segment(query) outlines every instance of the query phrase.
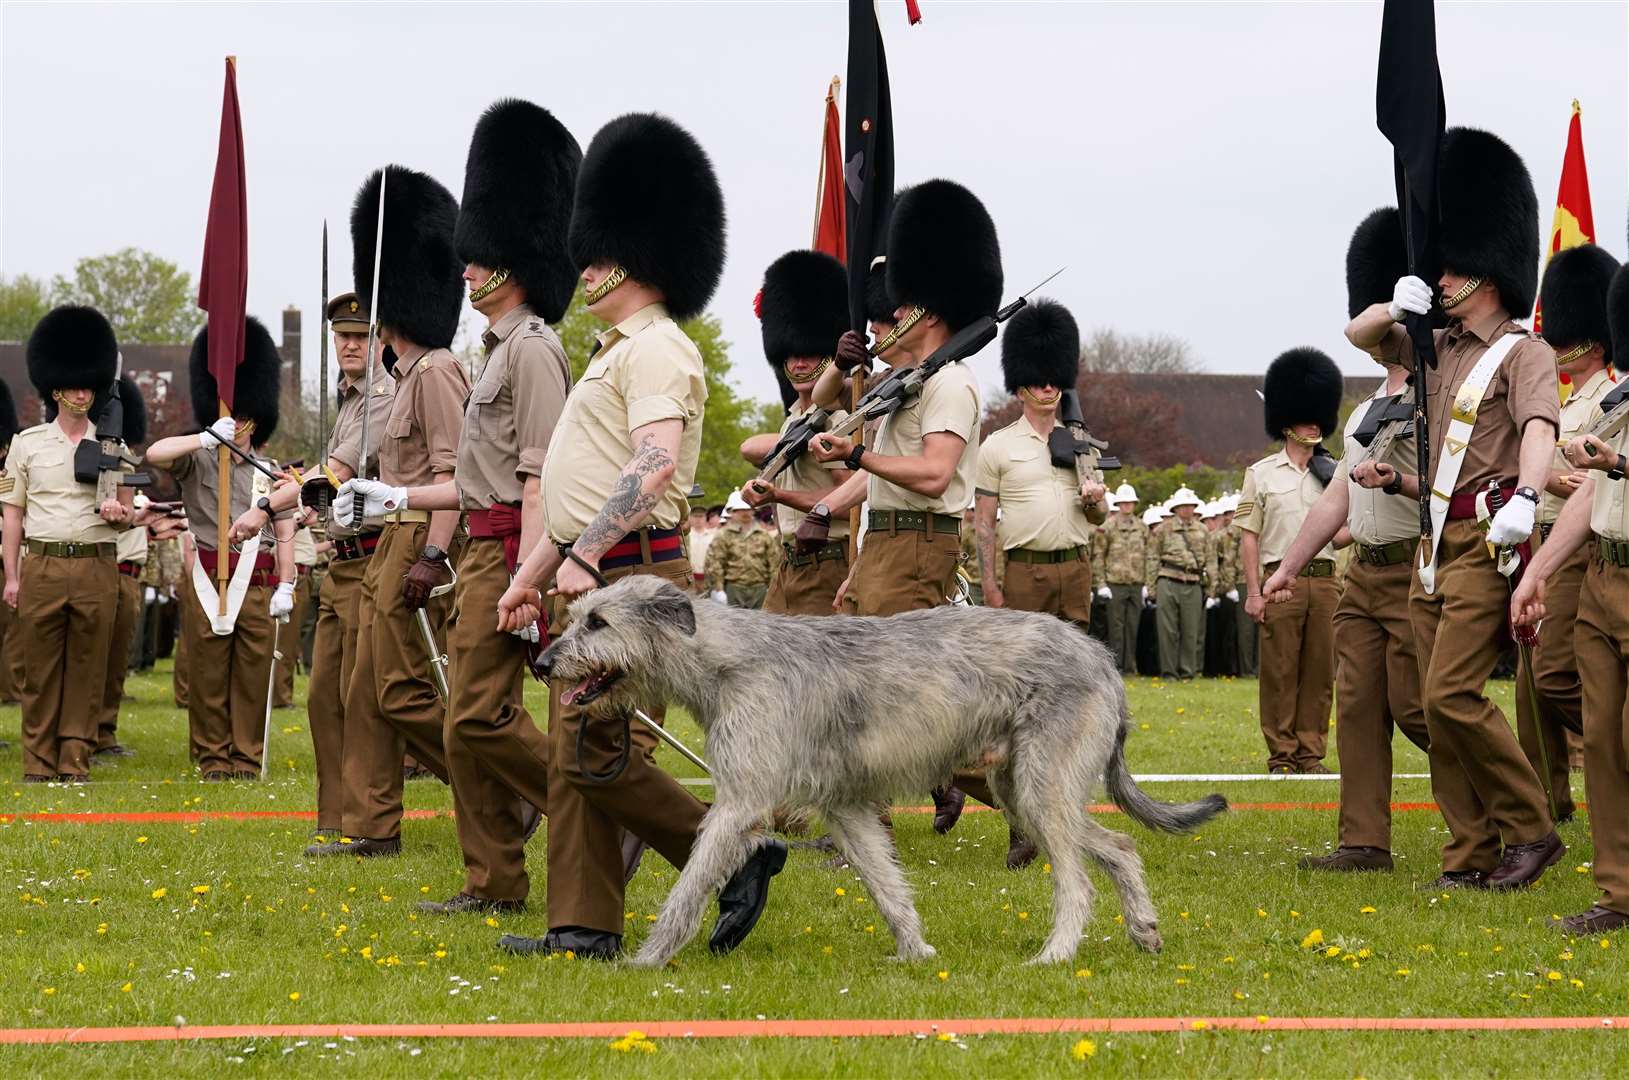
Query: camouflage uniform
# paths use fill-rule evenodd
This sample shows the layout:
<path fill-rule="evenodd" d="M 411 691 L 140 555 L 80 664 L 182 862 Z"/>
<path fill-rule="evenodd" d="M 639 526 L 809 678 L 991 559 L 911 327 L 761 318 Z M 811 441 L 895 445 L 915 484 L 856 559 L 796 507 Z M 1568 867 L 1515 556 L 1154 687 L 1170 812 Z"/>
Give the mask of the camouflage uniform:
<path fill-rule="evenodd" d="M 982 588 L 982 582 L 976 546 L 976 529 L 971 522 L 964 521 L 960 535 L 960 551 L 958 561 L 961 571 L 967 579 L 970 603 L 980 606 L 984 604 Z"/>
<path fill-rule="evenodd" d="M 175 615 L 173 603 L 176 592 L 183 580 L 183 560 L 179 541 L 174 538 L 151 541 L 148 556 L 138 580 L 143 587 L 144 599 L 148 588 L 153 590 L 154 600 L 143 605 L 141 636 L 141 654 L 137 666 L 139 670 L 146 670 L 152 667 L 166 628 L 166 621 Z M 177 632 L 177 627 L 170 625 L 167 630 L 171 640 Z"/>
<path fill-rule="evenodd" d="M 779 545 L 773 537 L 752 525 L 743 529 L 732 523 L 723 525 L 714 533 L 707 552 L 705 575 L 708 592 L 725 591 L 731 606 L 757 609 L 761 606 L 770 580 L 782 554 Z"/>
<path fill-rule="evenodd" d="M 1235 605 L 1234 614 L 1236 636 L 1235 645 L 1237 675 L 1243 677 L 1256 677 L 1259 670 L 1259 625 L 1249 618 L 1245 610 L 1242 599 Z M 1242 570 L 1242 530 L 1239 525 L 1231 523 L 1220 531 L 1229 537 L 1229 549 L 1231 553 L 1231 565 L 1226 572 L 1230 574 L 1231 588 L 1240 589 L 1244 581 Z"/>
<path fill-rule="evenodd" d="M 1192 678 L 1200 672 L 1205 585 L 1216 578 L 1215 553 L 1208 530 L 1197 517 L 1185 523 L 1174 515 L 1153 530 L 1145 559 L 1145 583 L 1157 604 L 1161 676 L 1169 678 Z"/>
<path fill-rule="evenodd" d="M 1238 675 L 1237 613 L 1243 606 L 1236 598 L 1242 578 L 1240 559 L 1241 542 L 1238 534 L 1228 526 L 1222 525 L 1209 534 L 1215 573 L 1207 593 L 1210 605 L 1207 611 L 1204 648 L 1204 673 L 1208 676 Z"/>
<path fill-rule="evenodd" d="M 1091 547 L 1093 579 L 1109 587 L 1111 596 L 1107 603 L 1108 641 L 1123 674 L 1136 674 L 1136 636 L 1143 605 L 1142 599 L 1150 531 L 1134 516 L 1123 517 L 1117 513 L 1094 532 Z"/>

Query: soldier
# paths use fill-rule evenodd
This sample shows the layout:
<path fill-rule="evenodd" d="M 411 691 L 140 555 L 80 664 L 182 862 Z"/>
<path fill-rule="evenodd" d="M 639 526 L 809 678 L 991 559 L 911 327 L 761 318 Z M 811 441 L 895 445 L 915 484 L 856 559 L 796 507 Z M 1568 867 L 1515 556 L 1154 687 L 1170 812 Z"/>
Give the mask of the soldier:
<path fill-rule="evenodd" d="M 1498 659 L 1509 586 L 1488 548 L 1520 546 L 1531 534 L 1551 464 L 1559 416 L 1554 352 L 1514 322 L 1510 313 L 1531 311 L 1538 277 L 1537 201 L 1526 168 L 1512 149 L 1490 133 L 1457 127 L 1445 134 L 1437 175 L 1441 194 L 1439 248 L 1443 269 L 1438 279 L 1450 324 L 1434 333 L 1437 363 L 1424 371 L 1433 473 L 1430 485 L 1433 534 L 1411 591 L 1411 621 L 1421 656 L 1433 789 L 1452 836 L 1444 851 L 1439 887 L 1516 888 L 1532 883 L 1564 854 L 1540 783 L 1501 710 L 1486 697 L 1483 685 Z M 1432 310 L 1433 289 L 1417 276 L 1399 279 L 1391 304 L 1374 304 L 1347 324 L 1348 340 L 1415 369 L 1414 347 L 1399 324 L 1407 312 L 1425 315 Z M 1477 520 L 1485 514 L 1489 522 L 1485 534 Z"/>
<path fill-rule="evenodd" d="M 98 311 L 67 304 L 52 310 L 37 323 L 26 347 L 28 374 L 38 394 L 58 408 L 54 419 L 18 433 L 10 442 L 6 477 L 0 481 L 0 502 L 4 507 L 3 551 L 5 604 L 15 610 L 26 673 L 21 687 L 23 782 L 87 782 L 106 679 L 106 664 L 117 604 L 116 538 L 132 516 L 128 490 L 98 504 L 96 485 L 78 482 L 74 468 L 75 449 L 83 439 L 97 439 L 91 416 L 99 416 L 115 382 L 119 352 L 111 326 Z M 21 580 L 19 560 L 25 537 L 29 553 L 27 581 Z"/>
<path fill-rule="evenodd" d="M 544 522 L 541 483 L 547 452 L 571 386 L 571 367 L 558 338 L 549 325 L 564 317 L 578 278 L 566 249 L 570 202 L 583 154 L 576 140 L 549 112 L 528 101 L 504 98 L 484 112 L 472 137 L 455 240 L 472 304 L 489 322 L 481 341 L 488 352 L 466 407 L 453 483 L 400 489 L 362 479 L 347 486 L 365 493 L 372 510 L 463 508 L 470 534 L 460 565 L 449 645 L 449 700 L 445 747 L 466 878 L 459 892 L 446 901 L 419 903 L 419 911 L 435 914 L 523 910 L 529 893 L 524 847 L 548 803 L 550 744 L 523 705 L 528 644 L 539 641 L 535 625 L 513 633 L 497 630 L 492 614 L 523 558 L 541 541 Z"/>
<path fill-rule="evenodd" d="M 1217 572 L 1208 589 L 1206 601 L 1204 660 L 1204 674 L 1210 678 L 1237 675 L 1237 643 L 1235 639 L 1235 611 L 1239 581 L 1238 536 L 1228 529 L 1225 497 L 1219 496 L 1203 505 L 1200 516 L 1207 529 Z"/>
<path fill-rule="evenodd" d="M 353 855 L 366 857 L 399 854 L 405 753 L 444 781 L 448 778 L 443 746 L 446 709 L 431 675 L 431 659 L 415 613 L 424 608 L 433 634 L 443 635 L 451 612 L 450 600 L 431 592 L 451 582 L 449 565 L 457 551 L 458 510 L 397 509 L 387 517 L 363 580 L 356 656 L 344 706 L 346 781 L 341 839 L 306 848 L 307 856 Z M 463 364 L 449 351 L 464 303 L 463 272 L 452 247 L 458 203 L 442 185 L 425 174 L 391 164 L 385 194 L 382 250 L 389 254 L 376 289 L 372 274 L 382 174 L 372 173 L 358 193 L 350 219 L 358 294 L 374 294 L 379 339 L 385 347 L 384 365 L 395 380 L 394 400 L 382 433 L 368 429 L 379 448 L 379 481 L 393 487 L 440 484 L 452 479 L 469 383 Z M 335 514 L 342 524 L 355 520 L 341 504 Z"/>
<path fill-rule="evenodd" d="M 360 612 L 362 581 L 379 542 L 381 519 L 366 519 L 360 528 L 333 520 L 339 500 L 331 500 L 325 528 L 329 564 L 320 589 L 317 632 L 307 700 L 308 719 L 315 759 L 317 819 L 314 836 L 320 844 L 341 837 L 347 779 L 364 762 L 373 760 L 373 752 L 352 751 L 347 757 L 345 703 L 354 668 L 361 625 Z M 326 451 L 326 469 L 342 482 L 377 469 L 378 452 L 394 402 L 394 381 L 375 358 L 369 387 L 368 330 L 371 316 L 356 292 L 346 292 L 331 299 L 326 312 L 340 373 L 337 408 Z M 255 536 L 268 524 L 268 514 L 289 515 L 300 499 L 298 486 L 283 486 L 270 494 L 267 511 L 253 506 L 234 523 L 233 537 Z M 393 732 L 380 726 L 369 729 L 370 736 L 387 744 L 377 752 L 384 753 L 397 741 Z M 362 432 L 365 422 L 373 435 L 363 462 Z"/>
<path fill-rule="evenodd" d="M 186 620 L 189 729 L 205 781 L 254 780 L 260 778 L 266 698 L 270 685 L 275 621 L 289 614 L 293 605 L 292 521 L 276 521 L 274 538 L 267 551 L 255 535 L 239 550 L 229 551 L 227 613 L 221 614 L 217 590 L 219 446 L 232 442 L 244 456 L 264 446 L 277 428 L 282 361 L 264 325 L 251 317 L 246 323 L 244 357 L 236 372 L 232 417 L 214 419 L 220 395 L 208 364 L 208 327 L 195 337 L 190 360 L 194 416 L 203 432 L 162 438 L 147 449 L 145 463 L 170 472 L 178 482 L 197 554 L 184 604 L 196 605 Z M 263 475 L 236 453 L 228 475 L 230 511 L 240 514 L 271 494 Z"/>
<path fill-rule="evenodd" d="M 1263 389 L 1265 428 L 1270 438 L 1284 440 L 1281 450 L 1250 465 L 1245 474 L 1239 514 L 1243 532 L 1240 557 L 1247 589 L 1246 613 L 1261 626 L 1261 674 L 1258 686 L 1259 720 L 1267 750 L 1269 773 L 1327 774 L 1324 764 L 1334 675 L 1333 618 L 1341 590 L 1334 577 L 1334 550 L 1326 545 L 1299 570 L 1304 583 L 1291 598 L 1268 609 L 1260 588 L 1264 578 L 1272 575 L 1332 476 L 1336 465 L 1321 444 L 1337 427 L 1345 382 L 1335 362 L 1318 350 L 1300 347 L 1281 354 L 1268 366 Z"/>
<path fill-rule="evenodd" d="M 126 680 L 131 665 L 130 654 L 142 611 L 142 587 L 139 581 L 149 554 L 148 531 L 145 526 L 133 526 L 121 532 L 117 539 L 118 594 L 113 633 L 108 652 L 104 695 L 98 715 L 97 745 L 92 760 L 134 756 L 135 752 L 117 741 L 117 726 Z M 146 443 L 147 412 L 140 390 L 130 377 L 120 376 L 118 383 L 124 421 L 124 441 L 128 446 Z"/>
<path fill-rule="evenodd" d="M 1629 486 L 1624 479 L 1629 467 L 1629 427 L 1604 439 L 1588 430 L 1572 437 L 1565 450 L 1570 466 L 1591 472 L 1567 499 L 1549 535 L 1511 600 L 1511 614 L 1518 627 L 1553 618 L 1548 588 L 1580 547 L 1589 553 L 1589 565 L 1579 596 L 1574 642 L 1579 668 L 1590 676 L 1583 680 L 1584 765 L 1590 827 L 1594 848 L 1592 871 L 1602 897 L 1587 911 L 1561 919 L 1554 927 L 1570 935 L 1606 934 L 1629 925 L 1629 758 L 1626 754 L 1624 719 L 1628 714 L 1629 634 Z M 1609 355 L 1619 374 L 1629 370 L 1629 271 L 1618 269 L 1611 284 L 1607 305 L 1610 334 Z M 1621 406 L 1627 384 L 1620 380 L 1617 389 L 1597 403 L 1596 414 Z M 1545 333 L 1550 334 L 1550 307 L 1545 305 Z"/>
<path fill-rule="evenodd" d="M 975 483 L 975 515 L 980 569 L 987 606 L 1051 613 L 1087 631 L 1092 593 L 1089 554 L 1093 526 L 1106 520 L 1105 489 L 1099 479 L 1081 482 L 1072 459 L 1066 468 L 1054 463 L 1049 450 L 1050 433 L 1062 426 L 1056 417 L 1063 390 L 1075 388 L 1080 355 L 1079 332 L 1072 315 L 1060 305 L 1044 299 L 1031 302 L 1010 319 L 1002 339 L 1002 366 L 1006 389 L 1020 399 L 1023 408 L 1019 419 L 990 435 L 980 448 Z M 1005 571 L 997 570 L 997 549 L 1006 555 Z"/>
<path fill-rule="evenodd" d="M 1224 496 L 1223 524 L 1222 529 L 1228 538 L 1225 545 L 1219 545 L 1218 557 L 1231 557 L 1231 565 L 1225 569 L 1219 566 L 1218 572 L 1234 583 L 1231 593 L 1225 595 L 1233 601 L 1235 655 L 1235 673 L 1241 677 L 1257 677 L 1259 667 L 1259 625 L 1248 615 L 1239 593 L 1239 586 L 1243 584 L 1243 572 L 1241 559 L 1243 530 L 1236 520 L 1240 497 L 1237 491 Z"/>
<path fill-rule="evenodd" d="M 1144 568 L 1144 582 L 1156 611 L 1158 639 L 1159 673 L 1163 678 L 1188 680 L 1200 673 L 1205 588 L 1215 578 L 1214 551 L 1204 526 L 1195 514 L 1201 502 L 1191 488 L 1181 487 L 1166 504 L 1173 515 L 1154 528 L 1147 546 Z"/>
<path fill-rule="evenodd" d="M 702 356 L 677 323 L 700 314 L 716 288 L 724 259 L 724 200 L 706 153 L 683 128 L 656 114 L 627 114 L 612 121 L 597 133 L 582 161 L 568 243 L 569 254 L 581 271 L 588 311 L 608 325 L 560 420 L 543 464 L 542 490 L 548 543 L 537 543 L 499 603 L 500 625 L 512 631 L 537 621 L 543 601 L 537 587 L 555 579 L 555 627 L 565 629 L 566 602 L 604 580 L 651 573 L 685 589 L 692 580 L 678 528 L 696 472 L 707 392 Z M 515 953 L 572 952 L 581 957 L 612 958 L 621 948 L 627 868 L 619 840 L 625 828 L 679 868 L 688 861 L 706 807 L 653 761 L 654 738 L 626 716 L 591 714 L 574 703 L 582 688 L 555 682 L 550 687 L 548 934 L 540 938 L 506 935 L 499 946 Z M 733 950 L 754 927 L 767 902 L 769 880 L 785 863 L 784 843 L 763 841 L 719 893 L 720 915 L 709 942 L 715 953 Z"/>
<path fill-rule="evenodd" d="M 707 554 L 706 581 L 708 591 L 714 600 L 731 606 L 756 609 L 762 606 L 770 580 L 769 556 L 775 542 L 756 526 L 753 510 L 739 491 L 733 491 L 726 503 L 727 520 L 710 542 Z"/>
<path fill-rule="evenodd" d="M 840 262 L 823 253 L 799 250 L 780 256 L 765 272 L 760 308 L 764 352 L 771 366 L 795 395 L 779 434 L 754 436 L 742 444 L 742 455 L 758 466 L 772 453 L 781 436 L 813 408 L 812 392 L 818 379 L 832 363 L 832 350 L 848 326 L 846 274 Z M 740 493 L 749 506 L 775 505 L 780 533 L 776 571 L 764 603 L 764 610 L 792 614 L 831 615 L 837 593 L 849 571 L 849 520 L 833 520 L 826 543 L 811 553 L 798 553 L 793 539 L 807 512 L 849 476 L 846 470 L 824 466 L 805 452 L 772 483 L 749 482 Z M 833 413 L 834 423 L 847 415 L 840 408 Z"/>
<path fill-rule="evenodd" d="M 1343 455 L 1332 481 L 1309 513 L 1281 563 L 1261 588 L 1269 605 L 1287 602 L 1304 583 L 1300 570 L 1345 529 L 1356 549 L 1333 620 L 1341 775 L 1337 849 L 1325 855 L 1302 857 L 1301 869 L 1337 871 L 1391 870 L 1391 789 L 1393 728 L 1399 728 L 1410 741 L 1429 753 L 1429 740 L 1420 691 L 1420 672 L 1408 604 L 1411 562 L 1419 534 L 1418 483 L 1413 473 L 1417 450 L 1411 434 L 1396 437 L 1384 457 L 1376 460 L 1356 437 L 1370 409 L 1406 390 L 1407 371 L 1382 359 L 1386 377 L 1381 387 L 1351 414 L 1344 429 Z M 1406 271 L 1401 223 L 1396 209 L 1386 207 L 1367 216 L 1354 233 L 1345 262 L 1350 314 L 1355 316 L 1388 291 L 1399 273 Z"/>
<path fill-rule="evenodd" d="M 1136 674 L 1137 629 L 1143 607 L 1146 551 L 1150 530 L 1139 521 L 1136 513 L 1137 493 L 1129 483 L 1122 483 L 1112 497 L 1114 511 L 1093 536 L 1093 564 L 1098 596 L 1107 606 L 1109 644 L 1124 675 Z"/>
<path fill-rule="evenodd" d="M 1571 819 L 1576 811 L 1571 791 L 1567 731 L 1582 733 L 1582 685 L 1573 642 L 1581 588 L 1591 554 L 1582 546 L 1548 578 L 1545 600 L 1547 615 L 1537 628 L 1538 646 L 1521 654 L 1516 691 L 1518 737 L 1528 761 L 1545 786 L 1558 824 Z M 1553 255 L 1542 278 L 1543 339 L 1556 351 L 1559 370 L 1572 379 L 1573 391 L 1560 408 L 1560 443 L 1570 442 L 1599 415 L 1599 401 L 1615 387 L 1609 371 L 1611 355 L 1606 305 L 1607 292 L 1619 263 L 1602 249 L 1589 243 Z M 1592 473 L 1574 469 L 1557 448 L 1538 511 L 1536 549 L 1546 542 L 1565 502 Z"/>
<path fill-rule="evenodd" d="M 0 704 L 18 704 L 22 681 L 22 667 L 18 659 L 22 649 L 22 636 L 13 636 L 17 628 L 17 615 L 11 604 L 0 603 Z M 19 430 L 15 404 L 8 385 L 0 380 L 0 487 L 4 486 L 7 473 L 5 469 L 6 454 L 12 439 Z M 0 739 L 0 749 L 10 744 Z M 9 650 L 4 645 L 8 641 L 12 644 Z M 0 532 L 4 522 L 0 521 Z"/>

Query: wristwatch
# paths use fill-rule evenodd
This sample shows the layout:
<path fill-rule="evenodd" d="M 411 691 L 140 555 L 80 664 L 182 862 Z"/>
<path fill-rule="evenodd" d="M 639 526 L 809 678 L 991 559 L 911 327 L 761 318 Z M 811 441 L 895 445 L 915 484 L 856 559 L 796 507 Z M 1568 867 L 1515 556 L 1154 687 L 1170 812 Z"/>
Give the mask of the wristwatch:
<path fill-rule="evenodd" d="M 1606 475 L 1609 480 L 1622 481 L 1629 470 L 1629 456 L 1619 453 L 1614 466 L 1607 471 Z"/>
<path fill-rule="evenodd" d="M 448 557 L 448 553 L 435 545 L 427 543 L 422 549 L 420 557 L 422 560 L 434 562 L 445 562 Z"/>
<path fill-rule="evenodd" d="M 273 511 L 269 497 L 263 496 L 256 500 L 255 508 L 266 514 L 269 518 L 274 516 Z"/>
<path fill-rule="evenodd" d="M 1381 487 L 1383 493 L 1391 495 L 1399 495 L 1403 493 L 1402 480 L 1402 476 L 1400 472 L 1394 472 L 1393 479 Z"/>
<path fill-rule="evenodd" d="M 852 471 L 858 471 L 861 469 L 860 460 L 864 453 L 866 448 L 860 444 L 855 444 L 850 453 L 845 460 L 845 464 L 848 469 Z"/>
<path fill-rule="evenodd" d="M 1514 497 L 1520 497 L 1528 499 L 1536 505 L 1541 500 L 1539 495 L 1532 487 L 1523 486 L 1515 489 L 1513 493 Z"/>

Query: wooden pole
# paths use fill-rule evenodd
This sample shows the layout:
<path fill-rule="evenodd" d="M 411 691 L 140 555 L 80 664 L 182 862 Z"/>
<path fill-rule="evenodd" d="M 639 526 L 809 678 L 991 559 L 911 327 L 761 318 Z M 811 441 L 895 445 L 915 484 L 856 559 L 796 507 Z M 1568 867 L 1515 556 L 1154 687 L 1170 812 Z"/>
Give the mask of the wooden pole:
<path fill-rule="evenodd" d="M 861 529 L 862 502 L 852 507 L 849 512 L 850 529 L 848 551 L 849 563 L 852 568 L 857 558 L 858 548 L 858 539 Z M 863 394 L 864 374 L 864 365 L 855 368 L 851 383 L 850 402 L 851 411 L 857 411 Z M 863 423 L 856 431 L 855 439 L 856 445 L 865 446 L 865 431 Z"/>
<path fill-rule="evenodd" d="M 228 591 L 230 546 L 229 541 L 232 454 L 224 443 L 217 446 L 218 466 L 216 574 L 219 606 L 218 615 L 225 616 L 228 612 Z M 223 399 L 219 404 L 219 415 L 224 418 L 233 415 Z"/>

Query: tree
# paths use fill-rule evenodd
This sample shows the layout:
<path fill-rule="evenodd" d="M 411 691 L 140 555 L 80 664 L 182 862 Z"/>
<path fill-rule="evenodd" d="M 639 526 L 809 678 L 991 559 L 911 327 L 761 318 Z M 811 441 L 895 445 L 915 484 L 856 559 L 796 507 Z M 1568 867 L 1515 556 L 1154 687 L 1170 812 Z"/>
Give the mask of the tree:
<path fill-rule="evenodd" d="M 1194 358 L 1189 344 L 1183 339 L 1167 334 L 1138 335 L 1121 333 L 1111 329 L 1101 328 L 1094 331 L 1081 349 L 1081 367 L 1083 371 L 1149 374 L 1170 374 L 1200 372 L 1204 366 Z"/>
<path fill-rule="evenodd" d="M 1092 436 L 1109 442 L 1108 452 L 1129 466 L 1161 468 L 1192 461 L 1199 451 L 1183 433 L 1184 406 L 1181 400 L 1162 393 L 1158 383 L 1136 374 L 1117 372 L 1090 373 L 1083 371 L 1076 385 L 1083 417 Z M 988 410 L 982 428 L 984 436 L 1011 423 L 1022 414 L 1022 402 L 1008 396 Z"/>
<path fill-rule="evenodd" d="M 162 258 L 132 247 L 107 255 L 82 258 L 76 264 L 72 279 L 58 276 L 52 284 L 52 302 L 90 305 L 102 312 L 110 322 L 120 343 L 188 343 L 203 322 L 190 275 Z"/>
<path fill-rule="evenodd" d="M 10 278 L 0 275 L 0 341 L 26 341 L 35 325 L 50 309 L 51 302 L 45 283 L 26 274 Z"/>

